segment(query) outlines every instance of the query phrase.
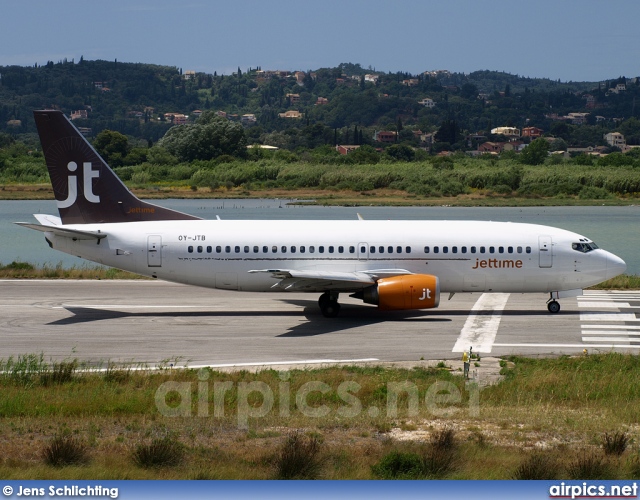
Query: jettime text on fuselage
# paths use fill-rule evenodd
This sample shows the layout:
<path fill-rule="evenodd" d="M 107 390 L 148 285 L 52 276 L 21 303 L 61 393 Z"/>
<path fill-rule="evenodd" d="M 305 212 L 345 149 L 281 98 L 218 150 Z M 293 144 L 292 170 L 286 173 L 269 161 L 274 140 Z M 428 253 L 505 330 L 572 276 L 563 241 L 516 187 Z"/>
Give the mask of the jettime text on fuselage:
<path fill-rule="evenodd" d="M 475 264 L 472 267 L 472 269 L 484 268 L 493 269 L 503 268 L 510 269 L 518 269 L 522 268 L 523 264 L 522 260 L 515 260 L 491 259 L 481 260 L 476 258 Z"/>

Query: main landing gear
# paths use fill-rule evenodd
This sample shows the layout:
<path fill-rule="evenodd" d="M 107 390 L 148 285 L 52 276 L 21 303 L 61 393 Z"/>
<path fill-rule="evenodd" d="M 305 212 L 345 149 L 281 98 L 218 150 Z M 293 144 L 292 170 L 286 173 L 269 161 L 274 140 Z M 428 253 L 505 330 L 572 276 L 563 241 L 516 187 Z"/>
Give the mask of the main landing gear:
<path fill-rule="evenodd" d="M 547 302 L 547 308 L 550 313 L 555 314 L 559 312 L 561 308 L 560 303 L 551 297 Z"/>
<path fill-rule="evenodd" d="M 324 317 L 331 318 L 337 317 L 340 311 L 340 305 L 338 302 L 338 298 L 339 294 L 335 292 L 330 292 L 326 291 L 319 298 L 318 302 L 321 312 Z"/>

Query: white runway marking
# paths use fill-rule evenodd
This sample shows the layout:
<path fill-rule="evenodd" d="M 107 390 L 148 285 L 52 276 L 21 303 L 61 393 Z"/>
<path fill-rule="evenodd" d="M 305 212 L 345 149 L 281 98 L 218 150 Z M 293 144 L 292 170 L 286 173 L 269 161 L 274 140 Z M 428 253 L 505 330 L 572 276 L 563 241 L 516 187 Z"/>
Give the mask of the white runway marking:
<path fill-rule="evenodd" d="M 502 316 L 502 312 L 506 305 L 510 295 L 506 293 L 485 294 L 481 295 L 473 307 L 470 313 L 451 352 L 462 352 L 468 349 L 471 345 L 474 351 L 484 353 L 490 353 L 497 333 Z M 493 311 L 493 314 L 478 314 L 487 311 Z"/>
<path fill-rule="evenodd" d="M 633 307 L 627 302 L 617 302 L 601 300 L 599 301 L 588 301 L 590 302 L 582 301 L 578 301 L 578 306 L 588 308 L 618 308 L 622 307 L 627 308 Z"/>
<path fill-rule="evenodd" d="M 238 363 L 220 364 L 189 365 L 188 368 L 196 369 L 209 367 L 210 368 L 246 367 L 257 366 L 291 365 L 317 364 L 330 363 L 349 363 L 364 362 L 379 361 L 379 358 L 364 358 L 360 359 L 345 359 L 341 360 L 331 359 L 304 360 L 296 361 L 285 361 L 263 362 Z"/>
<path fill-rule="evenodd" d="M 640 320 L 634 313 L 606 312 L 581 313 L 580 320 L 586 324 L 581 324 L 581 341 L 592 343 L 601 342 L 600 346 L 607 348 L 616 347 L 637 348 L 640 344 L 640 328 L 638 324 Z M 598 311 L 609 308 L 628 309 L 638 309 L 640 298 L 640 292 L 620 291 L 616 292 L 604 292 L 590 293 L 578 298 L 578 306 Z M 595 324 L 587 324 L 594 321 Z"/>
<path fill-rule="evenodd" d="M 609 349 L 613 348 L 636 349 L 640 349 L 640 345 L 600 344 L 587 344 L 583 343 L 571 344 L 553 344 L 531 343 L 494 343 L 493 347 L 512 347 L 519 348 L 523 347 L 540 348 L 540 347 L 547 348 L 594 348 Z"/>
<path fill-rule="evenodd" d="M 596 313 L 580 313 L 580 321 L 588 322 L 599 321 L 640 321 L 635 314 L 631 313 L 618 313 L 612 312 Z"/>
<path fill-rule="evenodd" d="M 213 308 L 219 308 L 223 306 L 209 305 L 192 306 L 186 305 L 137 305 L 115 304 L 65 304 L 61 306 L 52 306 L 52 309 L 74 308 L 97 309 L 149 309 L 158 308 L 173 309 L 196 308 L 206 309 Z"/>

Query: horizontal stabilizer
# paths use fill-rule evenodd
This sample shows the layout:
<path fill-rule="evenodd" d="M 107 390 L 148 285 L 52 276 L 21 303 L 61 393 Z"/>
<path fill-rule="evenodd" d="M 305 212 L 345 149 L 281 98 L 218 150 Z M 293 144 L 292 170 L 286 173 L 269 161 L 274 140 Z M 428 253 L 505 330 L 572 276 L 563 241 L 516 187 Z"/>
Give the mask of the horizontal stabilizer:
<path fill-rule="evenodd" d="M 99 240 L 105 238 L 108 234 L 97 231 L 84 231 L 66 228 L 59 226 L 36 224 L 20 222 L 16 222 L 15 224 L 42 232 L 49 232 L 61 237 L 70 238 L 74 240 L 91 240 L 95 239 Z"/>

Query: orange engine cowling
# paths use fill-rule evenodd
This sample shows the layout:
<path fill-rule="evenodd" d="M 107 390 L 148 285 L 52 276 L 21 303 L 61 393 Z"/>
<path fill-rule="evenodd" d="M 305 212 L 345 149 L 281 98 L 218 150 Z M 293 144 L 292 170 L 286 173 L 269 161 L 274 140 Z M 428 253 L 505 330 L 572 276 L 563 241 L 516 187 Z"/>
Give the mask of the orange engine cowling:
<path fill-rule="evenodd" d="M 364 302 L 377 305 L 382 310 L 397 310 L 437 308 L 439 304 L 440 292 L 438 277 L 431 275 L 414 274 L 412 275 L 402 275 L 378 280 L 377 284 L 363 290 L 361 297 Z"/>

